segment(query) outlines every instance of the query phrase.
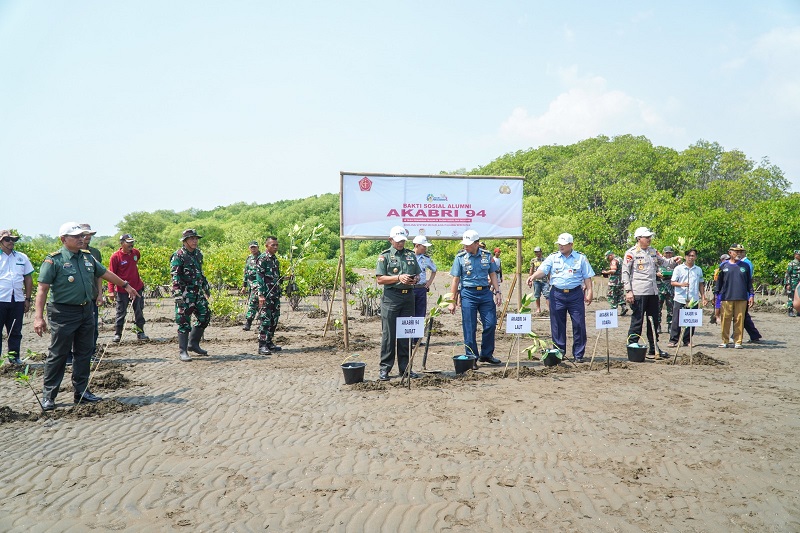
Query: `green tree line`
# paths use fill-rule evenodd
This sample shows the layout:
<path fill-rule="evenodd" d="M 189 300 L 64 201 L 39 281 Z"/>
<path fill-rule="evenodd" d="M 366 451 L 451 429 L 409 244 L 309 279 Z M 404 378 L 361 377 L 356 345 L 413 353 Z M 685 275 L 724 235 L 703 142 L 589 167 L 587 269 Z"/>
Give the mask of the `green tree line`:
<path fill-rule="evenodd" d="M 732 243 L 743 243 L 756 267 L 756 277 L 760 283 L 779 284 L 793 249 L 800 247 L 800 194 L 790 192 L 790 186 L 781 169 L 764 159 L 755 162 L 739 150 L 726 150 L 717 143 L 701 140 L 682 151 L 654 145 L 644 136 L 623 135 L 611 138 L 600 136 L 566 146 L 552 145 L 506 154 L 481 167 L 463 173 L 475 175 L 524 175 L 523 226 L 523 271 L 538 245 L 547 253 L 556 249 L 554 242 L 559 232 L 573 233 L 577 249 L 585 253 L 599 272 L 607 249 L 619 254 L 633 244 L 632 231 L 639 226 L 647 226 L 657 233 L 653 243 L 659 250 L 668 244 L 679 250 L 698 248 L 700 264 L 711 269 Z M 117 235 L 93 239 L 106 260 L 118 246 L 119 233 L 132 233 L 142 254 L 140 270 L 149 285 L 169 283 L 169 256 L 180 244 L 181 231 L 194 227 L 203 237 L 200 245 L 206 258 L 206 273 L 212 285 L 237 286 L 241 281 L 241 271 L 250 240 L 258 240 L 263 249 L 264 238 L 275 234 L 281 243 L 281 253 L 288 259 L 292 239 L 297 245 L 314 230 L 314 241 L 296 249 L 304 258 L 297 266 L 309 280 L 332 277 L 339 251 L 339 194 L 326 194 L 265 204 L 242 202 L 207 210 L 132 212 L 119 221 Z M 385 240 L 365 241 L 347 240 L 346 247 L 348 266 L 373 268 L 378 254 L 389 245 Z M 41 236 L 20 241 L 19 248 L 29 254 L 37 268 L 46 253 L 57 248 L 57 240 Z M 430 250 L 439 267 L 447 270 L 460 246 L 458 241 L 437 241 Z M 504 250 L 504 270 L 509 274 L 516 245 L 514 240 L 486 242 Z"/>

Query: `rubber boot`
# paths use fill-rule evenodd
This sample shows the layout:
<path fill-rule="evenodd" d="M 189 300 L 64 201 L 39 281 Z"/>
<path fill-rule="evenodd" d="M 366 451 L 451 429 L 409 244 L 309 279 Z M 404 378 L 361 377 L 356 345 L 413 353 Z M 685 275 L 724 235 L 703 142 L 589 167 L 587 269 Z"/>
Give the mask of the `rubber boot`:
<path fill-rule="evenodd" d="M 194 326 L 189 334 L 189 340 L 188 349 L 200 355 L 206 355 L 209 353 L 199 346 L 199 342 L 202 337 L 205 328 L 202 328 L 198 326 Z"/>
<path fill-rule="evenodd" d="M 122 331 L 122 327 L 115 327 L 115 333 L 112 342 L 117 343 L 119 343 L 121 339 Z"/>
<path fill-rule="evenodd" d="M 251 318 L 246 320 L 246 324 L 242 327 L 243 331 L 250 331 L 253 319 Z"/>
<path fill-rule="evenodd" d="M 137 333 L 137 339 L 142 341 L 149 340 L 149 338 L 145 333 L 143 329 L 139 329 L 141 330 Z"/>
<path fill-rule="evenodd" d="M 178 332 L 178 342 L 180 351 L 179 356 L 180 360 L 187 362 L 192 360 L 187 350 L 189 333 Z"/>
<path fill-rule="evenodd" d="M 271 355 L 272 353 L 268 347 L 266 341 L 263 341 L 259 340 L 259 344 L 258 353 L 260 355 Z"/>

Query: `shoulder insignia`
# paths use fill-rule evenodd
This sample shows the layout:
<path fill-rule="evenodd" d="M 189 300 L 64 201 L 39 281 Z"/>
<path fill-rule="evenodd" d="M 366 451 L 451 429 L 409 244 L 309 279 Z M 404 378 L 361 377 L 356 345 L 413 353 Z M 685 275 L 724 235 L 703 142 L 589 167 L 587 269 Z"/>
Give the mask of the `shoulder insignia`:
<path fill-rule="evenodd" d="M 44 261 L 45 263 L 54 264 L 53 260 L 48 258 L 47 257 Z"/>
<path fill-rule="evenodd" d="M 55 257 L 61 254 L 61 252 L 60 251 L 56 251 L 49 254 L 48 253 L 48 257 Z"/>
<path fill-rule="evenodd" d="M 81 249 L 80 251 L 83 253 L 87 254 L 91 254 L 91 252 L 92 251 L 88 250 Z"/>
<path fill-rule="evenodd" d="M 456 257 L 463 256 L 467 254 L 467 251 L 462 249 L 456 255 Z"/>
<path fill-rule="evenodd" d="M 386 259 L 382 256 L 384 255 L 380 255 L 378 259 L 379 262 L 384 262 L 385 260 Z"/>

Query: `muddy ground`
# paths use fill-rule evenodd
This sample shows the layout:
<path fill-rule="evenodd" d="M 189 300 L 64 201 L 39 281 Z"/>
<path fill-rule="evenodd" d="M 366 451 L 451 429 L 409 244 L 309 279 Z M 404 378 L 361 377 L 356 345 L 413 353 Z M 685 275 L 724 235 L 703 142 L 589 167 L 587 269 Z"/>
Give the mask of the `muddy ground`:
<path fill-rule="evenodd" d="M 104 309 L 100 340 L 103 356 L 91 390 L 107 399 L 98 405 L 73 407 L 68 373 L 55 412 L 42 416 L 30 389 L 13 381 L 17 369 L 0 371 L 0 436 L 5 445 L 0 484 L 0 531 L 113 530 L 286 531 L 800 531 L 800 478 L 796 450 L 800 432 L 800 383 L 793 340 L 800 319 L 760 309 L 752 314 L 767 343 L 745 345 L 744 350 L 718 349 L 719 329 L 708 323 L 698 331 L 691 366 L 685 351 L 676 360 L 628 362 L 624 346 L 629 317 L 620 317 L 620 328 L 609 331 L 610 373 L 607 369 L 605 334 L 589 326 L 589 354 L 597 344 L 595 364 L 547 367 L 522 355 L 518 380 L 513 337 L 499 333 L 496 356 L 512 362 L 508 369 L 484 365 L 457 378 L 451 356 L 460 353 L 460 316 L 443 315 L 430 345 L 424 373 L 419 357 L 413 367 L 425 377 L 402 387 L 395 371 L 389 383 L 377 382 L 381 322 L 350 309 L 350 348 L 345 351 L 342 330 L 330 329 L 324 337 L 326 303 L 311 299 L 292 312 L 285 303 L 276 341 L 285 348 L 279 354 L 258 357 L 255 333 L 212 323 L 203 344 L 211 354 L 180 363 L 169 301 L 147 301 L 149 342 L 140 342 L 128 331 L 120 344 L 111 344 L 113 309 Z M 367 364 L 364 384 L 344 385 L 340 363 L 355 352 Z M 45 353 L 47 341 L 36 337 L 27 318 L 22 349 Z M 534 331 L 549 338 L 549 319 L 534 316 Z M 41 361 L 31 359 L 30 370 L 38 370 L 36 390 L 41 391 Z M 443 292 L 449 281 L 443 272 L 433 292 Z M 589 307 L 589 315 L 607 306 L 600 300 Z M 341 301 L 334 302 L 333 318 L 341 318 Z"/>

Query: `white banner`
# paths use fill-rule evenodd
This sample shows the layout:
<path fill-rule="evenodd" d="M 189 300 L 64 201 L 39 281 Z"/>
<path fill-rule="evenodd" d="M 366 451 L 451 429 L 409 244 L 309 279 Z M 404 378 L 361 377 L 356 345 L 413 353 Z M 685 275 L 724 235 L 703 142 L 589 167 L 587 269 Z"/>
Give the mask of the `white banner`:
<path fill-rule="evenodd" d="M 417 235 L 425 235 L 431 238 L 459 238 L 468 229 L 476 230 L 481 238 L 522 238 L 522 215 L 523 177 L 394 176 L 342 173 L 342 214 L 341 237 L 388 239 L 389 230 L 396 225 L 404 226 L 412 238 Z"/>
<path fill-rule="evenodd" d="M 396 320 L 396 338 L 420 338 L 424 337 L 424 327 L 425 317 L 398 317 Z"/>
<path fill-rule="evenodd" d="M 601 329 L 618 328 L 618 318 L 616 309 L 606 309 L 604 310 L 599 310 L 595 311 L 596 319 L 596 329 Z"/>
<path fill-rule="evenodd" d="M 531 314 L 507 314 L 506 329 L 506 333 L 519 334 L 526 334 L 531 332 Z"/>

